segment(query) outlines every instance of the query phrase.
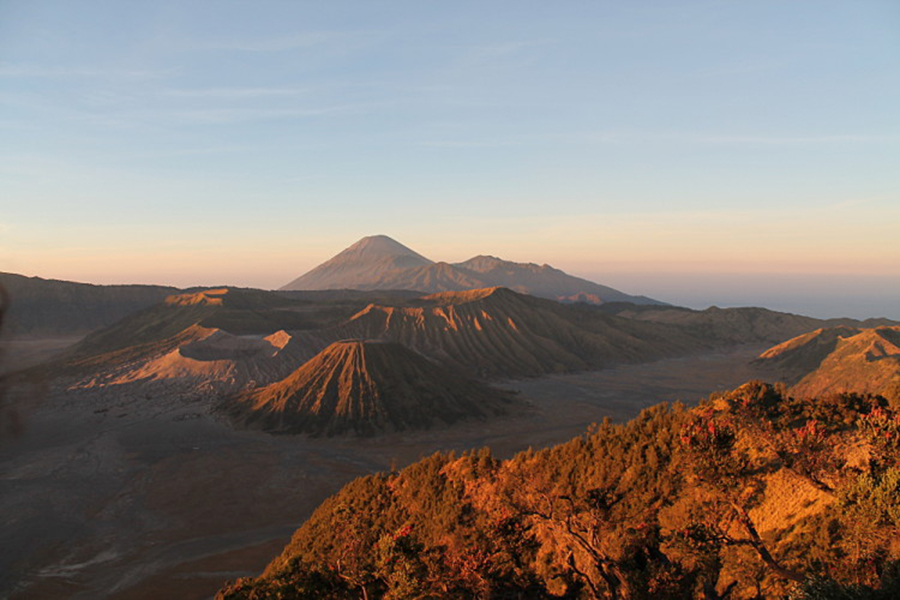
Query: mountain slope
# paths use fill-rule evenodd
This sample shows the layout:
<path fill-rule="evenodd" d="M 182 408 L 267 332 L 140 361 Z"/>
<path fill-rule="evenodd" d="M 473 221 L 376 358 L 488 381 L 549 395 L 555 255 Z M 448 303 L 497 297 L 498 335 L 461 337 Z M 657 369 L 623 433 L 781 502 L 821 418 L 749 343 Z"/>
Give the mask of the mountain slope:
<path fill-rule="evenodd" d="M 287 290 L 321 289 L 410 290 L 432 293 L 502 286 L 535 296 L 562 301 L 577 301 L 597 304 L 612 301 L 626 301 L 638 304 L 663 304 L 642 296 L 631 296 L 615 289 L 572 276 L 550 266 L 511 262 L 488 256 L 478 256 L 459 264 L 434 263 L 386 236 L 371 236 L 363 239 L 326 262 L 281 288 Z"/>
<path fill-rule="evenodd" d="M 760 355 L 759 362 L 774 368 L 781 377 L 792 383 L 791 392 L 800 396 L 814 396 L 829 393 L 853 391 L 882 394 L 890 399 L 900 401 L 900 327 L 854 328 L 841 326 L 832 328 L 824 328 L 790 340 L 772 348 Z"/>
<path fill-rule="evenodd" d="M 665 325 L 642 323 L 593 312 L 587 312 L 551 301 L 520 294 L 503 287 L 457 292 L 445 292 L 424 297 L 418 306 L 395 307 L 370 305 L 332 333 L 344 337 L 396 341 L 421 353 L 481 377 L 514 376 L 531 376 L 596 368 L 613 363 L 646 361 L 704 347 L 703 342 Z"/>
<path fill-rule="evenodd" d="M 275 432 L 306 432 L 331 435 L 352 431 L 362 436 L 380 431 L 427 428 L 439 423 L 451 423 L 460 419 L 500 414 L 509 400 L 506 394 L 468 380 L 396 343 L 377 341 L 347 340 L 333 343 L 283 380 L 243 395 L 228 403 L 226 410 L 240 422 Z"/>
<path fill-rule="evenodd" d="M 391 288 L 389 283 L 397 277 L 398 273 L 432 264 L 430 260 L 386 236 L 376 235 L 363 238 L 324 263 L 282 287 L 283 290 L 352 289 L 406 289 L 402 287 Z"/>
<path fill-rule="evenodd" d="M 701 311 L 678 307 L 635 306 L 630 304 L 609 304 L 600 309 L 625 318 L 641 321 L 672 325 L 712 343 L 779 343 L 789 338 L 809 332 L 821 327 L 827 323 L 820 319 L 754 307 L 725 308 L 711 307 Z"/>
<path fill-rule="evenodd" d="M 580 278 L 569 275 L 548 265 L 539 265 L 532 263 L 517 263 L 490 256 L 481 255 L 453 265 L 461 271 L 481 279 L 489 286 L 498 286 L 507 287 L 518 292 L 551 299 L 598 304 L 608 302 L 627 301 L 639 304 L 661 304 L 660 302 L 641 296 L 632 296 L 611 288 Z"/>

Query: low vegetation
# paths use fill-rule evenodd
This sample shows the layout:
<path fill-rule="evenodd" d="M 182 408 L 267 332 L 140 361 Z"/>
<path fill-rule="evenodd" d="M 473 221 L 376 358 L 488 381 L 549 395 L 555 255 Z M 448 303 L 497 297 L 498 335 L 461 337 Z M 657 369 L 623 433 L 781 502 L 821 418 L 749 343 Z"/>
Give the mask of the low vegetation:
<path fill-rule="evenodd" d="M 235 580 L 218 593 L 220 599 L 299 598 L 824 598 L 898 597 L 900 578 L 900 411 L 880 396 L 849 394 L 826 395 L 815 399 L 793 399 L 783 388 L 753 381 L 733 391 L 712 396 L 695 408 L 661 403 L 624 425 L 605 421 L 569 443 L 500 461 L 486 449 L 463 454 L 435 454 L 401 471 L 359 478 L 324 503 L 260 577 Z"/>

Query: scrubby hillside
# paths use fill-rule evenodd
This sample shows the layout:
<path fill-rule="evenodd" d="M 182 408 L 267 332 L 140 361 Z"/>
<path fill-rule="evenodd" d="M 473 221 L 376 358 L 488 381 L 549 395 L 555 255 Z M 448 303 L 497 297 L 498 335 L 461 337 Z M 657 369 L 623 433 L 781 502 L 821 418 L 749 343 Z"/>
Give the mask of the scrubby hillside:
<path fill-rule="evenodd" d="M 436 454 L 397 473 L 373 475 L 354 481 L 323 504 L 259 578 L 235 581 L 220 592 L 219 598 L 764 598 L 804 598 L 897 597 L 900 520 L 900 416 L 878 398 L 844 394 L 796 401 L 771 386 L 755 382 L 713 397 L 694 409 L 659 404 L 623 426 L 604 423 L 568 443 L 537 452 L 525 452 L 505 461 L 495 460 L 487 449 L 460 456 Z"/>
<path fill-rule="evenodd" d="M 348 340 L 334 343 L 282 380 L 229 401 L 227 410 L 242 423 L 275 432 L 307 432 L 330 435 L 351 432 L 363 435 L 388 430 L 420 429 L 468 418 L 481 418 L 505 412 L 511 402 L 508 394 L 464 378 L 396 343 L 378 341 Z"/>

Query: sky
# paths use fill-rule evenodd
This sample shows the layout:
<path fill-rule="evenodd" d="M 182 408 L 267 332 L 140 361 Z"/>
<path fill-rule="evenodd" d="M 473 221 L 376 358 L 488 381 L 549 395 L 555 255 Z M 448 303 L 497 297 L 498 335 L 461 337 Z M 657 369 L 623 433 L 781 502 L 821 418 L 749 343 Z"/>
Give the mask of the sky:
<path fill-rule="evenodd" d="M 552 266 L 627 291 L 693 307 L 759 305 L 813 316 L 900 317 L 900 2 L 817 1 L 368 2 L 0 0 L 0 271 L 94 283 L 228 284 L 276 289 L 368 234 L 386 234 L 434 260 L 461 261 L 480 253 Z"/>

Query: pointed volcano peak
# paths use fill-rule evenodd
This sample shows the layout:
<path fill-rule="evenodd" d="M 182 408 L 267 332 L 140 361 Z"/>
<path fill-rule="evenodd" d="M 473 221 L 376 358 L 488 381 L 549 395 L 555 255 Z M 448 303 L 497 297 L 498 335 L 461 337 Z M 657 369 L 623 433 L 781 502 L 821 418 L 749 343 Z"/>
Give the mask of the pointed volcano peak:
<path fill-rule="evenodd" d="M 413 269 L 432 265 L 432 261 L 385 235 L 375 235 L 364 237 L 329 260 L 303 275 L 282 288 L 284 290 L 351 289 L 373 289 L 384 288 L 384 282 L 391 281 L 404 272 Z"/>
<path fill-rule="evenodd" d="M 379 234 L 364 237 L 338 254 L 335 258 L 346 256 L 350 256 L 373 259 L 381 258 L 408 257 L 421 260 L 425 264 L 430 264 L 432 261 L 386 235 Z"/>

